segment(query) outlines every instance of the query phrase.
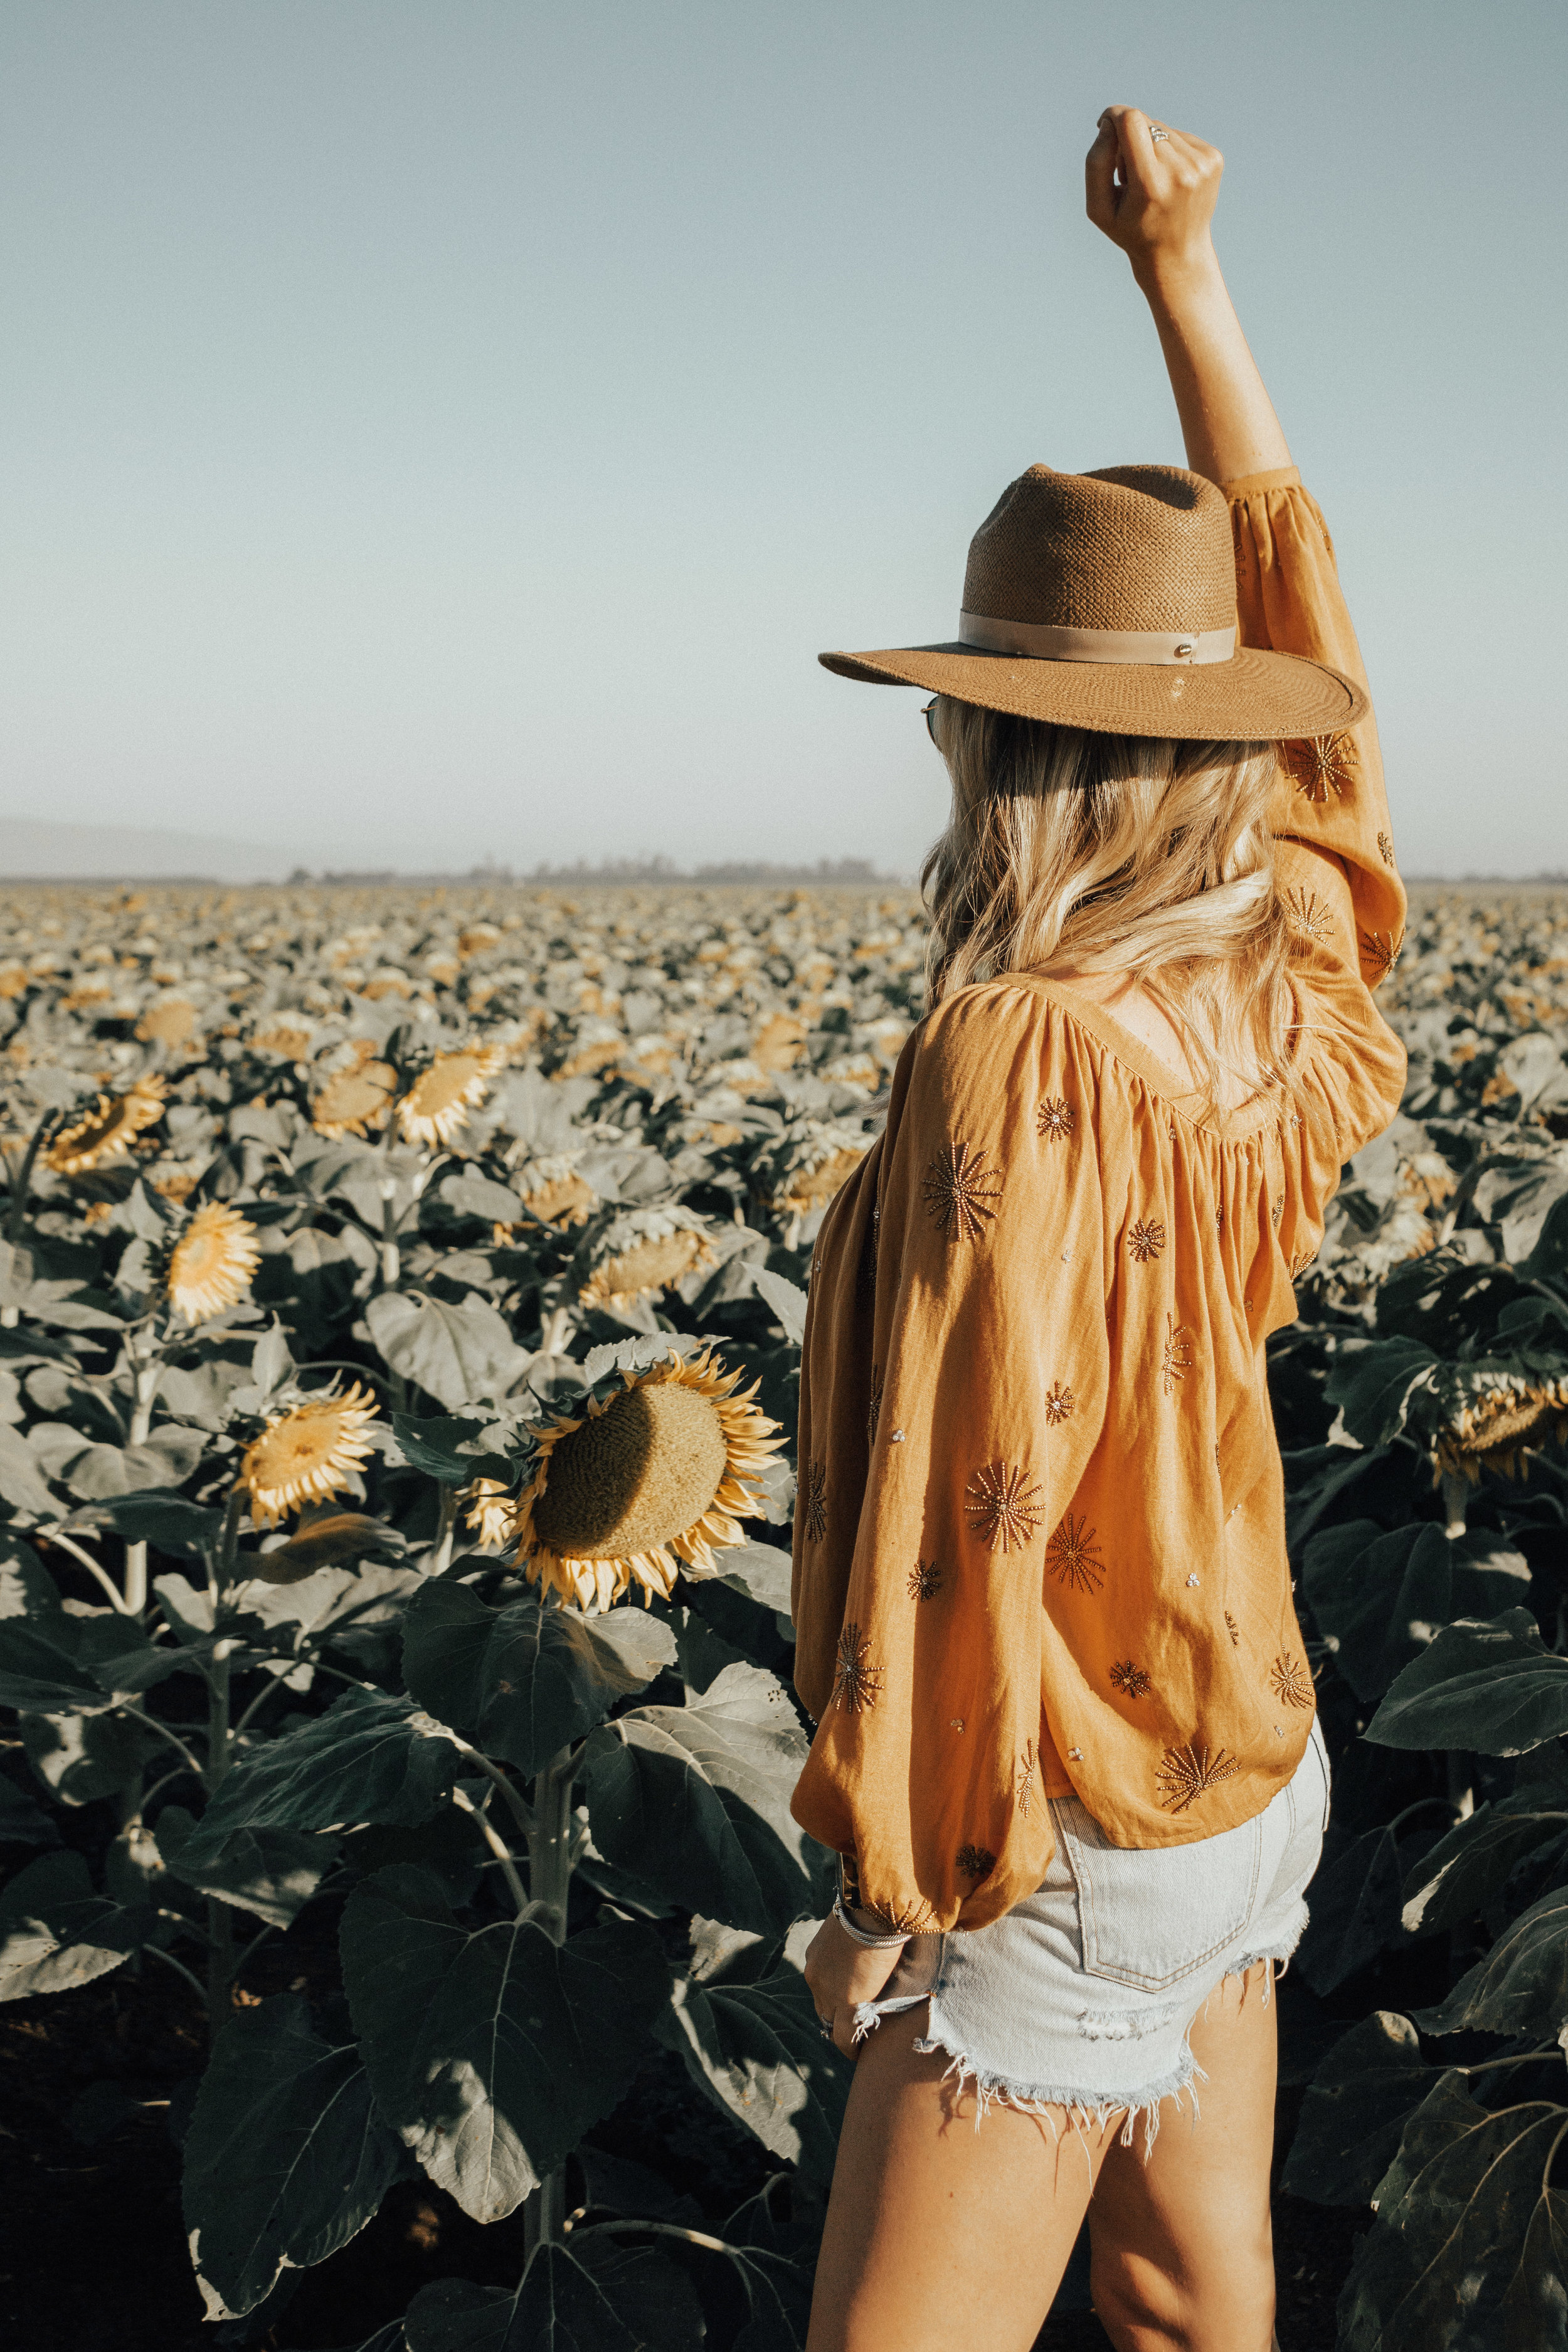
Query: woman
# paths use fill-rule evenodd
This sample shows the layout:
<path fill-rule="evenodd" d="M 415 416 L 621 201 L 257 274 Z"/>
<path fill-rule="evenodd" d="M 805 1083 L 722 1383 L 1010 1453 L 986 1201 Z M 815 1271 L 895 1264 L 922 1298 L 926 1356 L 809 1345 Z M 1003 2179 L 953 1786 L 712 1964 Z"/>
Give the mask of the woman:
<path fill-rule="evenodd" d="M 803 1374 L 795 1591 L 799 1692 L 819 1726 L 795 1802 L 800 1822 L 842 1857 L 840 1895 L 805 1964 L 823 2028 L 857 2062 L 818 2272 L 809 2352 L 1025 2351 L 1048 2308 L 1087 2207 L 1096 2310 L 1119 2347 L 1268 2352 L 1275 2307 L 1268 2195 L 1276 2067 L 1271 1976 L 1300 1937 L 1327 1809 L 1327 1772 L 1284 1549 L 1282 1472 L 1267 1397 L 1265 1341 L 1295 1316 L 1292 1279 L 1314 1255 L 1342 1163 L 1390 1120 L 1401 1095 L 1405 1057 L 1368 992 L 1391 965 L 1404 922 L 1373 726 L 1326 530 L 1300 482 L 1229 302 L 1208 236 L 1223 162 L 1215 151 L 1129 108 L 1110 109 L 1087 161 L 1089 216 L 1128 256 L 1159 327 L 1191 467 L 1131 467 L 1076 477 L 1037 466 L 1010 487 L 973 542 L 957 642 L 823 660 L 844 676 L 935 689 L 927 722 L 952 776 L 952 821 L 928 861 L 931 1009 L 901 1058 L 884 1134 L 824 1220 L 814 1271 Z"/>

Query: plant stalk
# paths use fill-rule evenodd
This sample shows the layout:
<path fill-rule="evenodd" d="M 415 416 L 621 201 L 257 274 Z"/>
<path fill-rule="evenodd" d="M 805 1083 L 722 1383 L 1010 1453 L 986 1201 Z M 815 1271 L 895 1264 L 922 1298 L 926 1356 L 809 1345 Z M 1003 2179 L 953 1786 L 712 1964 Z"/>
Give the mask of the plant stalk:
<path fill-rule="evenodd" d="M 458 1493 L 457 1486 L 443 1482 L 438 1485 L 439 1506 L 437 1536 L 429 1558 L 426 1572 L 432 1577 L 442 1576 L 450 1564 L 453 1549 Z"/>
<path fill-rule="evenodd" d="M 143 1445 L 149 1436 L 162 1365 L 162 1354 L 154 1341 L 146 1354 L 138 1360 L 135 1379 L 135 1399 L 128 1442 L 132 1446 Z M 125 1580 L 123 1607 L 126 1613 L 140 1616 L 146 1607 L 148 1545 L 143 1539 L 125 1546 Z"/>
<path fill-rule="evenodd" d="M 237 1483 L 230 1494 L 216 1546 L 209 1556 L 209 1589 L 213 1594 L 215 1644 L 208 1672 L 208 1725 L 206 1792 L 209 1801 L 223 1781 L 231 1762 L 231 1664 L 224 1628 L 227 1612 L 226 1595 L 232 1575 L 245 1489 Z M 210 2032 L 215 2035 L 228 2012 L 235 1969 L 232 1909 L 210 1896 L 207 1901 L 207 2005 Z"/>
<path fill-rule="evenodd" d="M 572 1861 L 572 1794 L 576 1761 L 575 1751 L 568 1746 L 558 1752 L 536 1777 L 532 1807 L 533 1824 L 528 1838 L 531 1902 L 530 1907 L 533 1923 L 559 1947 L 565 1942 Z M 563 2166 L 546 2176 L 526 2201 L 525 2241 L 530 2253 L 538 2243 L 561 2241 L 565 2231 L 565 2181 Z"/>
<path fill-rule="evenodd" d="M 380 1188 L 383 1206 L 383 1231 L 381 1245 L 381 1271 L 383 1282 L 387 1288 L 396 1288 L 400 1276 L 400 1253 L 396 1236 L 397 1229 L 395 1204 L 396 1188 L 395 1180 L 389 1176 L 383 1178 Z"/>
<path fill-rule="evenodd" d="M 6 1226 L 5 1238 L 14 1244 L 20 1240 L 25 1225 L 31 1176 L 39 1150 L 64 1114 L 57 1109 L 47 1110 L 33 1130 L 15 1181 Z M 19 1309 L 8 1306 L 0 1314 L 0 1323 L 5 1328 L 16 1328 Z"/>

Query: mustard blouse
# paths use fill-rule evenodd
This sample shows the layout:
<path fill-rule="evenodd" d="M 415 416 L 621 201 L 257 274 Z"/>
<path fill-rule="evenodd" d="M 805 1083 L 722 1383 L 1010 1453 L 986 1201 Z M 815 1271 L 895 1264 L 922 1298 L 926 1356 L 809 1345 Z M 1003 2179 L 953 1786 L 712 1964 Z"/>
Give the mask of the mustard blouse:
<path fill-rule="evenodd" d="M 1297 1314 L 1291 1279 L 1313 1257 L 1342 1164 L 1394 1116 L 1405 1057 L 1369 992 L 1392 966 L 1405 922 L 1373 718 L 1344 736 L 1284 746 L 1270 820 L 1296 940 L 1291 976 L 1303 1027 L 1297 1108 L 1262 1097 L 1227 1116 L 1192 1117 L 1193 1096 L 1101 1007 L 1067 986 L 1021 971 L 962 991 L 931 1011 L 905 1045 L 884 1132 L 824 1219 L 814 1265 L 803 1359 L 794 1576 L 797 1690 L 818 1727 L 793 1804 L 804 1827 L 847 1859 L 862 1903 L 910 1930 L 984 1926 L 1040 1884 L 1054 1846 L 1047 1796 L 1075 1791 L 1116 1844 L 1145 1848 L 1196 1841 L 1257 1815 L 1296 1769 L 1315 1705 L 1286 1562 L 1283 1475 L 1267 1391 L 1265 1341 Z M 1363 676 L 1323 519 L 1293 468 L 1230 483 L 1242 643 L 1314 656 Z"/>

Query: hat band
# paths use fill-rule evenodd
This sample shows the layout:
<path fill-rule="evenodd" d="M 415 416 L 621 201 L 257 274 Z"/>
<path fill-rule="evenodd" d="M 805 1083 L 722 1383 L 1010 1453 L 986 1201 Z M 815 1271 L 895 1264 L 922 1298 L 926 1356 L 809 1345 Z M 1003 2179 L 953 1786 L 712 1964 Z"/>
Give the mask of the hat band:
<path fill-rule="evenodd" d="M 1189 633 L 1101 630 L 1030 624 L 961 612 L 960 642 L 981 649 L 1050 660 L 1106 664 L 1181 666 L 1223 663 L 1233 658 L 1236 627 Z"/>

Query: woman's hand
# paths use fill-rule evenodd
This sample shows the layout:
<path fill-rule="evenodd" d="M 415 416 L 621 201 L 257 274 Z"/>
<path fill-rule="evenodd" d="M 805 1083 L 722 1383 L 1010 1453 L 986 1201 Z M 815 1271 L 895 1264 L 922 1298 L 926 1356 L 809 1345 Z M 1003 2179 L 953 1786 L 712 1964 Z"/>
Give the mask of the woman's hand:
<path fill-rule="evenodd" d="M 856 2056 L 852 2022 L 857 2006 L 878 1998 L 902 1956 L 902 1948 L 868 1948 L 856 1943 L 831 1913 L 807 1948 L 804 1972 L 819 2017 L 825 2026 L 831 2022 L 833 2042 L 846 2056 Z"/>
<path fill-rule="evenodd" d="M 1135 108 L 1113 105 L 1100 115 L 1097 137 L 1086 158 L 1086 206 L 1090 221 L 1126 253 L 1142 285 L 1167 271 L 1215 266 L 1210 227 L 1225 163 L 1218 150 L 1197 138 L 1156 122 Z"/>

